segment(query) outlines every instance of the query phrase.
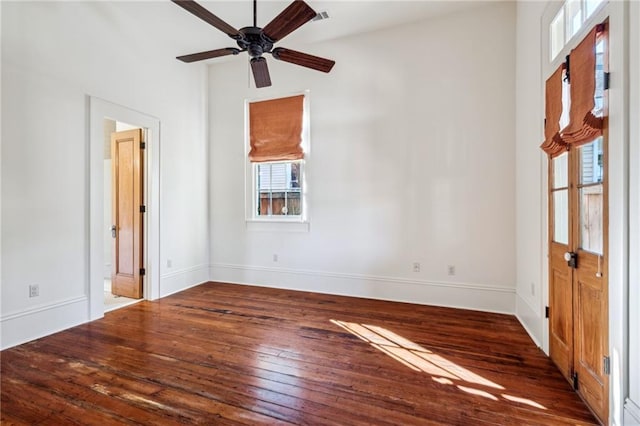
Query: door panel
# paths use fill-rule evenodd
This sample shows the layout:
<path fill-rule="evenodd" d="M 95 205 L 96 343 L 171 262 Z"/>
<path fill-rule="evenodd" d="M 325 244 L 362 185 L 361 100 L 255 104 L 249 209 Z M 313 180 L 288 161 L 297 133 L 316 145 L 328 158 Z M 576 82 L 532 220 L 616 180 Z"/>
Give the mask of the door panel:
<path fill-rule="evenodd" d="M 578 337 L 575 341 L 575 364 L 574 368 L 579 378 L 579 387 L 578 391 L 600 419 L 608 419 L 608 377 L 604 372 L 604 357 L 608 352 L 607 346 L 608 338 L 607 325 L 608 311 L 606 281 L 604 276 L 597 276 L 602 269 L 600 256 L 581 250 L 577 254 L 581 264 L 576 273 L 576 282 L 575 327 Z"/>
<path fill-rule="evenodd" d="M 573 308 L 572 275 L 564 258 L 564 253 L 568 251 L 568 245 L 552 243 L 551 253 L 550 294 L 550 309 L 549 316 L 550 338 L 550 356 L 565 377 L 570 380 L 573 352 L 573 329 L 572 322 Z"/>
<path fill-rule="evenodd" d="M 141 141 L 142 137 L 142 129 L 137 129 L 128 131 L 113 133 L 111 137 L 112 161 L 112 215 L 115 232 L 113 256 L 112 285 L 112 294 L 133 298 L 142 298 L 142 278 L 140 274 L 143 256 L 142 233 L 143 219 L 140 210 L 143 194 Z"/>

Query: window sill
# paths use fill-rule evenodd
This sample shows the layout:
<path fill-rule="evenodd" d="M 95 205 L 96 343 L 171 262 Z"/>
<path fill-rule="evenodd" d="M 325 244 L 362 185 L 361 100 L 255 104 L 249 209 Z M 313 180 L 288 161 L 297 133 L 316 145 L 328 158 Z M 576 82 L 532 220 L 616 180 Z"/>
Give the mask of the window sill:
<path fill-rule="evenodd" d="M 245 223 L 247 231 L 270 232 L 309 232 L 310 228 L 310 224 L 309 221 L 303 221 L 295 219 L 288 220 L 286 219 L 247 219 Z"/>

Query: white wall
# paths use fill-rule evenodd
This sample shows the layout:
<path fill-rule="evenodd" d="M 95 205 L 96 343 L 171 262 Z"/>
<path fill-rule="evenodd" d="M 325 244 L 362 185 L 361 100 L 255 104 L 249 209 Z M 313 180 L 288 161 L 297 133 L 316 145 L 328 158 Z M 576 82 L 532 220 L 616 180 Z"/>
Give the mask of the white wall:
<path fill-rule="evenodd" d="M 546 158 L 539 148 L 543 138 L 543 129 L 544 109 L 542 96 L 544 79 L 541 74 L 541 30 L 540 19 L 546 6 L 546 2 L 526 1 L 518 1 L 517 6 L 516 95 L 515 157 L 516 171 L 516 242 L 517 284 L 516 313 L 521 322 L 538 345 L 542 345 L 544 329 L 543 319 L 544 303 L 547 298 L 542 286 L 545 257 L 544 256 L 543 238 L 546 233 L 546 192 L 543 186 L 546 181 L 542 163 Z"/>
<path fill-rule="evenodd" d="M 206 109 L 206 74 L 203 66 L 185 66 L 174 59 L 154 52 L 157 43 L 143 29 L 151 21 L 140 15 L 136 3 L 72 2 L 2 2 L 2 152 L 2 250 L 4 267 L 2 271 L 2 347 L 7 347 L 87 320 L 89 223 L 88 117 L 87 94 L 98 97 L 159 118 L 162 125 L 160 175 L 161 258 L 172 258 L 173 269 L 168 269 L 162 261 L 161 295 L 207 280 L 208 249 Z M 28 284 L 40 285 L 40 297 L 28 298 Z M 164 3 L 146 3 L 151 17 L 155 7 L 165 7 Z"/>
<path fill-rule="evenodd" d="M 211 170 L 212 279 L 219 280 L 507 312 L 514 312 L 515 286 L 515 209 L 514 124 L 515 4 L 489 2 L 462 13 L 392 29 L 308 46 L 289 47 L 337 60 L 334 70 L 328 75 L 269 59 L 273 87 L 259 90 L 247 88 L 247 63 L 244 57 L 209 67 Z M 307 163 L 310 215 L 309 232 L 286 232 L 286 226 L 257 231 L 245 225 L 244 184 L 245 152 L 243 102 L 248 98 L 285 95 L 310 89 L 311 149 Z M 412 262 L 421 262 L 421 273 L 412 272 Z M 456 265 L 456 276 L 448 276 L 447 265 Z"/>

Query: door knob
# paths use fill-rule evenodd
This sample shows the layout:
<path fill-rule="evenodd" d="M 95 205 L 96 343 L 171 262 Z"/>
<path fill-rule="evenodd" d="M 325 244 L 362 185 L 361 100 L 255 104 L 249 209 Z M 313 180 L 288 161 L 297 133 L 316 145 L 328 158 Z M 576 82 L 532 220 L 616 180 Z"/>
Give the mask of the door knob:
<path fill-rule="evenodd" d="M 567 260 L 567 265 L 572 268 L 577 268 L 577 254 L 574 252 L 567 252 L 563 255 L 566 262 Z"/>
<path fill-rule="evenodd" d="M 111 230 L 112 238 L 116 238 L 116 225 L 112 225 Z"/>

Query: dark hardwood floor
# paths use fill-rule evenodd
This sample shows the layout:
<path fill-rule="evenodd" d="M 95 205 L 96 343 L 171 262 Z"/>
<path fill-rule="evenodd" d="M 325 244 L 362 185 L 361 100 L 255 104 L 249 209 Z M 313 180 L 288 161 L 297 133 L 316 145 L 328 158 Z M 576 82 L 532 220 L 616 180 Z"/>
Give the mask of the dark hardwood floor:
<path fill-rule="evenodd" d="M 106 314 L 105 318 L 1 352 L 1 404 L 2 424 L 96 425 L 119 424 L 169 425 L 174 424 L 210 424 L 411 425 L 415 424 L 500 425 L 534 425 L 595 424 L 592 415 L 546 356 L 535 346 L 514 316 L 218 283 L 207 283 L 155 302 L 143 302 Z"/>

